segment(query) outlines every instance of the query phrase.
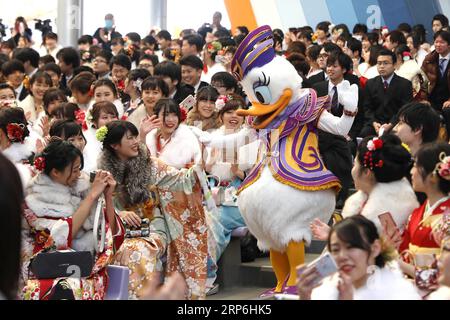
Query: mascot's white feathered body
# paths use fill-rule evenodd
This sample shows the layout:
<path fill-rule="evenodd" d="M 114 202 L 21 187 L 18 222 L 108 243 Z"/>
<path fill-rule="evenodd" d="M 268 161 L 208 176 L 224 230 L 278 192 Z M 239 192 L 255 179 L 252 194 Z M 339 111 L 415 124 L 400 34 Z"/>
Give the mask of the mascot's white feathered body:
<path fill-rule="evenodd" d="M 335 134 L 346 135 L 352 126 L 358 100 L 358 88 L 345 81 L 339 89 L 339 100 L 345 107 L 346 113 L 340 118 L 335 117 L 326 111 L 330 104 L 329 98 L 318 98 L 314 90 L 302 90 L 302 80 L 294 68 L 285 58 L 276 56 L 273 47 L 273 35 L 269 26 L 263 26 L 250 33 L 240 45 L 232 62 L 233 73 L 240 81 L 252 104 L 250 110 L 239 110 L 237 114 L 247 117 L 248 127 L 237 134 L 220 138 L 204 137 L 199 140 L 213 147 L 243 144 L 258 138 L 261 145 L 257 163 L 244 182 L 239 191 L 238 206 L 251 232 L 258 240 L 258 246 L 264 250 L 270 250 L 272 263 L 277 279 L 277 287 L 270 293 L 289 292 L 296 286 L 296 267 L 304 262 L 304 242 L 310 243 L 311 239 L 310 223 L 316 218 L 328 222 L 334 210 L 336 193 L 340 187 L 339 180 L 325 168 L 318 149 L 318 128 Z"/>

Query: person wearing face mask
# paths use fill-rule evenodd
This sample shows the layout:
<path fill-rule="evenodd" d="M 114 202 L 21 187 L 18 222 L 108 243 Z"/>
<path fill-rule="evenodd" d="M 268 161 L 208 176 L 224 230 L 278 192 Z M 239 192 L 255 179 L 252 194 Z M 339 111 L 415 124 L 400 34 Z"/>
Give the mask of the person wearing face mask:
<path fill-rule="evenodd" d="M 395 249 L 387 245 L 380 236 L 374 223 L 362 215 L 358 215 L 343 220 L 333 227 L 328 237 L 327 248 L 336 262 L 338 272 L 326 278 L 319 283 L 315 283 L 318 276 L 317 269 L 311 268 L 299 267 L 300 274 L 298 282 L 299 295 L 301 300 L 420 300 L 421 298 L 416 289 L 411 282 L 405 279 L 395 263 Z"/>
<path fill-rule="evenodd" d="M 84 300 L 90 299 L 99 300 L 104 299 L 108 283 L 108 279 L 105 268 L 110 262 L 115 252 L 123 242 L 124 232 L 123 226 L 114 209 L 113 200 L 113 194 L 117 184 L 111 174 L 105 171 L 97 172 L 94 182 L 90 185 L 89 177 L 81 172 L 83 168 L 83 156 L 80 150 L 70 143 L 57 138 L 53 138 L 43 152 L 35 159 L 35 168 L 40 172 L 33 180 L 26 192 L 24 216 L 26 222 L 23 227 L 22 274 L 25 286 L 21 292 L 23 300 L 53 300 L 57 299 Z M 31 270 L 30 263 L 32 258 L 38 253 L 71 249 L 78 251 L 91 251 L 94 255 L 94 265 L 92 274 L 88 277 L 83 277 L 78 281 L 72 281 L 67 278 L 59 278 L 52 280 L 38 280 Z M 106 228 L 105 247 L 103 251 L 96 252 L 93 240 L 93 223 L 97 200 L 103 195 L 105 199 L 104 213 L 106 221 Z"/>
<path fill-rule="evenodd" d="M 98 42 L 102 47 L 103 49 L 110 50 L 111 42 L 112 39 L 117 38 L 122 38 L 122 35 L 118 32 L 116 31 L 115 20 L 113 14 L 107 14 L 105 17 L 105 23 L 104 27 L 101 27 L 97 29 L 93 36 Z"/>

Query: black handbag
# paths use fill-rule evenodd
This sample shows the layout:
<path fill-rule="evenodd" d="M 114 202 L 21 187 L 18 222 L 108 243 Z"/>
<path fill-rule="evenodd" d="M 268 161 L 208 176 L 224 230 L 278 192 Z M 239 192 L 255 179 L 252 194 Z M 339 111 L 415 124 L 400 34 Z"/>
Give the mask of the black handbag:
<path fill-rule="evenodd" d="M 78 278 L 87 277 L 91 274 L 94 264 L 94 258 L 91 253 L 87 251 L 83 252 L 67 251 L 54 251 L 56 252 L 42 253 L 38 254 L 32 261 L 30 267 L 32 272 L 37 279 L 48 279 L 67 278 L 71 277 Z"/>

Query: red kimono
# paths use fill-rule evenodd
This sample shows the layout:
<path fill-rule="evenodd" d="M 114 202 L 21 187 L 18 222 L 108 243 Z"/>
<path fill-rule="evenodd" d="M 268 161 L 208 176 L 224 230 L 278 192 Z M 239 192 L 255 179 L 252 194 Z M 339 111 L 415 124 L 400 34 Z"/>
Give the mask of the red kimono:
<path fill-rule="evenodd" d="M 442 219 L 444 213 L 450 211 L 450 197 L 447 197 L 437 202 L 433 207 L 428 209 L 428 210 L 433 212 L 425 218 L 424 217 L 427 210 L 428 201 L 427 201 L 420 207 L 414 210 L 410 217 L 406 228 L 403 235 L 403 241 L 400 247 L 401 254 L 407 250 L 412 254 L 439 254 L 440 250 L 440 245 L 434 241 L 433 232 L 435 231 L 440 227 Z"/>

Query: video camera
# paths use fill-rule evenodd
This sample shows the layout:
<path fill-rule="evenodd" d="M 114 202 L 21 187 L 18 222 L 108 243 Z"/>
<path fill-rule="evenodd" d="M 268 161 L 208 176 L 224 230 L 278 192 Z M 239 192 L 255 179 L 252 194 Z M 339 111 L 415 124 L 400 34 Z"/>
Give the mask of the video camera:
<path fill-rule="evenodd" d="M 6 37 L 6 33 L 7 25 L 6 27 L 3 23 L 3 19 L 0 19 L 0 40 L 2 40 L 4 36 L 5 37 Z"/>
<path fill-rule="evenodd" d="M 50 32 L 52 32 L 51 20 L 49 19 L 47 19 L 43 21 L 39 19 L 34 19 L 35 22 L 36 20 L 35 29 L 41 31 L 43 36 Z"/>

